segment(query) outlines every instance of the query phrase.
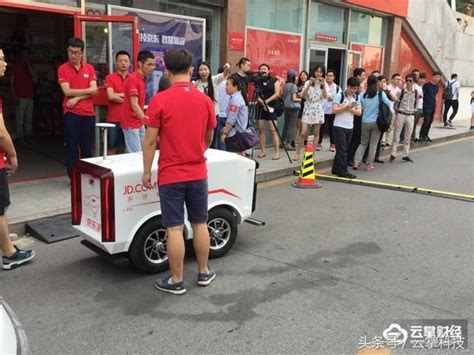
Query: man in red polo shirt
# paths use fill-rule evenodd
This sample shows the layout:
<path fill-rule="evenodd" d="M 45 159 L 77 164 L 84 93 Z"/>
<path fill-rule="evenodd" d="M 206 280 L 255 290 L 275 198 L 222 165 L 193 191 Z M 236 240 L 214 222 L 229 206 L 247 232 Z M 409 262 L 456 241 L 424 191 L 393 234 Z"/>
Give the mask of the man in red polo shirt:
<path fill-rule="evenodd" d="M 107 121 L 115 125 L 113 128 L 108 128 L 107 132 L 108 154 L 111 155 L 116 154 L 119 145 L 123 140 L 123 133 L 120 125 L 124 117 L 124 110 L 123 106 L 124 98 L 124 80 L 129 76 L 130 60 L 130 56 L 128 52 L 123 50 L 116 53 L 115 58 L 117 71 L 108 75 L 105 80 L 106 92 L 109 99 Z"/>
<path fill-rule="evenodd" d="M 164 58 L 167 73 L 172 84 L 170 88 L 154 96 L 151 100 L 144 122 L 147 127 L 143 148 L 144 171 L 142 181 L 145 186 L 149 186 L 151 181 L 151 168 L 158 136 L 160 140 L 160 152 L 158 166 L 158 182 L 163 226 L 167 227 L 167 251 L 172 275 L 155 283 L 155 287 L 163 291 L 175 294 L 185 294 L 186 290 L 183 280 L 183 271 L 185 248 L 183 236 L 184 224 L 184 204 L 186 204 L 187 214 L 193 230 L 193 241 L 198 264 L 198 286 L 208 286 L 217 275 L 208 266 L 210 239 L 207 227 L 208 211 L 208 192 L 206 160 L 204 154 L 212 141 L 214 129 L 217 123 L 213 104 L 208 96 L 198 91 L 190 82 L 192 71 L 193 56 L 189 51 L 173 49 L 167 52 Z"/>
<path fill-rule="evenodd" d="M 82 58 L 84 49 L 84 43 L 81 39 L 75 38 L 69 38 L 67 45 L 68 62 L 62 65 L 58 69 L 58 81 L 64 94 L 63 106 L 65 133 L 66 155 L 66 163 L 68 175 L 70 176 L 73 163 L 79 158 L 87 158 L 92 156 L 92 145 L 94 137 L 95 125 L 95 115 L 92 98 L 97 92 L 97 87 L 95 70 L 92 65 L 82 62 Z M 80 147 L 81 156 L 78 155 L 78 147 Z"/>
<path fill-rule="evenodd" d="M 34 85 L 34 81 L 36 81 L 36 76 L 30 61 L 28 49 L 25 48 L 20 51 L 18 63 L 12 66 L 10 82 L 14 99 L 17 105 L 15 117 L 16 125 L 16 139 L 21 142 L 25 139 L 25 143 L 30 143 L 27 141 L 31 138 L 32 132 Z"/>
<path fill-rule="evenodd" d="M 7 176 L 15 173 L 18 167 L 18 163 L 15 149 L 10 136 L 6 128 L 2 112 L 2 100 L 0 96 L 0 249 L 3 253 L 2 258 L 2 268 L 5 270 L 11 270 L 28 261 L 35 257 L 35 252 L 32 250 L 22 250 L 13 244 L 9 236 L 8 222 L 6 214 L 7 209 L 10 204 L 9 192 Z M 0 47 L 0 77 L 4 76 L 7 65 L 4 54 Z"/>
<path fill-rule="evenodd" d="M 125 80 L 124 87 L 124 105 L 125 116 L 121 123 L 125 139 L 126 148 L 128 153 L 137 152 L 141 151 L 145 133 L 145 129 L 142 121 L 144 116 L 144 108 L 146 92 L 146 88 L 145 83 L 146 77 L 152 74 L 155 67 L 155 59 L 153 54 L 148 51 L 141 51 L 138 55 L 137 61 L 138 65 L 138 69 Z"/>

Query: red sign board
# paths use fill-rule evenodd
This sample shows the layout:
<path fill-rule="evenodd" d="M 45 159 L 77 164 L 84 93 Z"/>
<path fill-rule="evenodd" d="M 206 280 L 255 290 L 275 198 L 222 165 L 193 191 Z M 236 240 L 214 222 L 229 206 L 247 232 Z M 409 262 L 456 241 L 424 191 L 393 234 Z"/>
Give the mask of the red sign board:
<path fill-rule="evenodd" d="M 367 8 L 369 9 L 387 13 L 402 17 L 406 17 L 408 12 L 408 0 L 345 0 L 345 2 L 351 4 Z"/>
<path fill-rule="evenodd" d="M 244 33 L 240 32 L 229 32 L 228 37 L 228 48 L 231 50 L 240 51 L 244 51 L 245 48 L 244 43 L 245 42 Z"/>
<path fill-rule="evenodd" d="M 290 34 L 261 29 L 247 28 L 246 56 L 251 60 L 254 68 L 260 64 L 265 63 L 269 65 L 271 70 L 271 75 L 281 77 L 286 80 L 286 74 L 289 69 L 299 70 L 300 66 L 301 35 L 297 34 Z"/>
<path fill-rule="evenodd" d="M 337 42 L 337 37 L 335 36 L 328 35 L 320 33 L 317 33 L 316 32 L 315 37 L 316 40 L 325 41 Z"/>

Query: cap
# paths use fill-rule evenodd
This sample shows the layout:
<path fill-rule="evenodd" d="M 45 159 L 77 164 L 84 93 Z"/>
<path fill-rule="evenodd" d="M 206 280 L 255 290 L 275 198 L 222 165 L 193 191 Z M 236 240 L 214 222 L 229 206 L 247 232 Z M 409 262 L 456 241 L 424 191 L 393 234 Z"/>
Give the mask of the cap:
<path fill-rule="evenodd" d="M 297 72 L 293 69 L 289 69 L 287 73 L 287 77 L 290 77 L 295 78 L 297 76 Z"/>

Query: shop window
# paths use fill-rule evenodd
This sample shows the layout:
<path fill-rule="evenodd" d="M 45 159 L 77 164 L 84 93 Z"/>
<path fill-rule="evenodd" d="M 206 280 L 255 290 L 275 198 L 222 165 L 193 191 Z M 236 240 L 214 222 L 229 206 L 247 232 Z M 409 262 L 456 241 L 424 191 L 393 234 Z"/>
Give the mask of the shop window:
<path fill-rule="evenodd" d="M 300 33 L 303 33 L 304 14 L 306 1 L 276 0 L 247 0 L 247 25 L 262 28 Z"/>
<path fill-rule="evenodd" d="M 341 8 L 330 6 L 312 1 L 311 4 L 309 30 L 308 39 L 316 40 L 325 42 L 344 43 L 345 41 L 345 26 L 346 10 Z"/>
<path fill-rule="evenodd" d="M 351 13 L 350 26 L 349 41 L 379 46 L 384 46 L 386 37 L 387 25 L 383 18 L 371 15 L 371 14 L 352 11 Z"/>

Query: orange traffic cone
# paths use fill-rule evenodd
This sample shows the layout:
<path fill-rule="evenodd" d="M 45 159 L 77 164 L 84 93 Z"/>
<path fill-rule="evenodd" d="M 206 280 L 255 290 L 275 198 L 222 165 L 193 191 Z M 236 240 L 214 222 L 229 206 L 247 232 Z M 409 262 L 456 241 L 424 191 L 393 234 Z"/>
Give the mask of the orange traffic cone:
<path fill-rule="evenodd" d="M 305 150 L 304 157 L 301 164 L 298 181 L 291 182 L 293 187 L 302 188 L 318 188 L 322 187 L 316 180 L 316 176 L 315 172 L 313 146 L 311 143 L 307 143 Z"/>

